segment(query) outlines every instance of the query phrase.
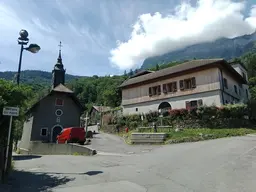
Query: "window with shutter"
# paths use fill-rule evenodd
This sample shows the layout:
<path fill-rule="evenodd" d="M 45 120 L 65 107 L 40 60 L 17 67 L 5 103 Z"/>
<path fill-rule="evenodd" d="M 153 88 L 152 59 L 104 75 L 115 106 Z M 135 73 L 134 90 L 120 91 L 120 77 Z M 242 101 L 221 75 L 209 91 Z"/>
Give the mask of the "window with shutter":
<path fill-rule="evenodd" d="M 192 100 L 194 101 L 190 101 L 190 107 L 193 108 L 197 108 L 198 104 L 198 101 L 196 100 Z"/>
<path fill-rule="evenodd" d="M 180 80 L 179 82 L 180 86 L 180 90 L 184 90 L 184 80 Z"/>
<path fill-rule="evenodd" d="M 163 84 L 163 93 L 167 93 L 167 88 L 166 84 Z"/>
<path fill-rule="evenodd" d="M 201 98 L 199 101 L 198 99 L 198 105 L 199 107 L 203 105 L 203 102 Z"/>
<path fill-rule="evenodd" d="M 55 103 L 56 106 L 63 106 L 64 104 L 64 103 L 63 99 L 59 98 L 56 98 Z"/>
<path fill-rule="evenodd" d="M 189 110 L 190 108 L 190 102 L 188 101 L 185 102 L 186 106 L 186 109 Z"/>
<path fill-rule="evenodd" d="M 149 87 L 149 96 L 152 96 L 152 87 Z"/>
<path fill-rule="evenodd" d="M 237 95 L 237 87 L 238 86 L 234 85 L 234 90 Z"/>
<path fill-rule="evenodd" d="M 157 90 L 159 96 L 160 94 L 161 96 L 161 85 L 158 85 L 158 92 Z"/>
<path fill-rule="evenodd" d="M 191 78 L 189 79 L 185 79 L 184 82 L 184 89 L 191 89 L 192 87 L 192 83 Z"/>
<path fill-rule="evenodd" d="M 170 82 L 171 92 L 174 92 L 174 83 L 172 82 L 171 84 Z"/>
<path fill-rule="evenodd" d="M 177 82 L 173 82 L 173 86 L 174 90 L 172 91 L 176 92 L 177 90 Z"/>
<path fill-rule="evenodd" d="M 196 88 L 196 78 L 194 77 L 191 79 L 192 83 L 192 88 Z"/>
<path fill-rule="evenodd" d="M 169 83 L 167 85 L 167 92 L 172 92 L 172 85 L 173 84 Z"/>

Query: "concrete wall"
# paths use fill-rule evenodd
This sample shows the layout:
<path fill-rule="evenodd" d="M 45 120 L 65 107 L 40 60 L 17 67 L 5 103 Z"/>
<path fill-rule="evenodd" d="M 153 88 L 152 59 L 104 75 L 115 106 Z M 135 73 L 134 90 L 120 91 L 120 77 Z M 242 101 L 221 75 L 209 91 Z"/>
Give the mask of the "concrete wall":
<path fill-rule="evenodd" d="M 176 77 L 161 81 L 157 81 L 153 83 L 147 84 L 145 84 L 141 86 L 131 88 L 123 89 L 122 92 L 122 104 L 123 106 L 128 105 L 139 103 L 168 99 L 175 97 L 182 96 L 190 95 L 199 93 L 211 91 L 218 90 L 220 89 L 220 85 L 219 78 L 218 68 L 212 68 L 210 69 L 204 70 Z M 161 91 L 162 89 L 162 85 L 168 83 L 172 82 L 174 81 L 178 82 L 177 83 L 177 92 L 173 93 L 164 94 L 162 91 L 161 95 L 160 95 L 149 97 L 149 87 L 158 86 L 156 85 L 161 85 Z M 185 79 L 195 77 L 196 79 L 196 88 L 189 90 L 180 90 L 179 84 L 179 80 Z M 179 107 L 177 108 L 182 108 L 183 104 Z"/>
<path fill-rule="evenodd" d="M 191 95 L 186 95 L 177 97 L 173 97 L 166 99 L 151 101 L 142 103 L 127 105 L 123 106 L 123 113 L 124 115 L 135 114 L 147 113 L 150 111 L 157 111 L 159 106 L 162 102 L 169 102 L 172 108 L 173 109 L 177 109 L 186 108 L 186 101 L 189 101 L 202 99 L 203 103 L 203 105 L 208 105 L 208 106 L 212 105 L 221 106 L 221 101 L 220 90 L 216 90 L 214 91 L 210 91 L 202 93 L 199 93 Z M 137 112 L 136 110 L 137 107 Z"/>
<path fill-rule="evenodd" d="M 60 93 L 56 93 L 47 97 L 42 100 L 41 101 L 35 112 L 34 122 L 31 137 L 31 141 L 46 140 L 52 140 L 52 133 L 55 126 L 59 126 L 63 128 L 67 127 L 80 126 L 80 108 L 76 105 L 72 99 L 65 94 Z M 55 106 L 55 102 L 56 98 L 60 98 L 64 100 L 64 106 Z M 55 113 L 57 109 L 61 109 L 63 112 L 63 116 L 62 114 L 59 118 L 59 123 Z M 47 128 L 48 130 L 48 135 L 46 136 L 41 136 L 41 129 L 43 128 Z"/>
<path fill-rule="evenodd" d="M 29 148 L 31 136 L 32 128 L 34 120 L 34 118 L 35 117 L 31 116 L 27 119 L 26 119 L 23 125 L 23 129 L 21 141 L 20 141 L 19 145 L 21 148 L 25 148 L 25 149 Z M 32 113 L 31 115 L 33 115 Z"/>
<path fill-rule="evenodd" d="M 86 146 L 74 144 L 62 144 L 48 143 L 34 142 L 30 142 L 30 146 L 28 150 L 27 150 L 20 148 L 21 153 L 27 154 L 31 154 L 50 155 L 72 155 L 75 153 L 77 153 L 87 155 L 92 155 L 96 154 L 96 151 Z"/>

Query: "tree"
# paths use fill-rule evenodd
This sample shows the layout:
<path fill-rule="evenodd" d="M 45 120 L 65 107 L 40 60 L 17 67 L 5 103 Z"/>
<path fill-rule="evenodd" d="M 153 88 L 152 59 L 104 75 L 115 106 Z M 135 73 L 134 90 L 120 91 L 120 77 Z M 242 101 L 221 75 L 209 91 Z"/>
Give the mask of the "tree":
<path fill-rule="evenodd" d="M 6 146 L 8 134 L 9 123 L 9 119 L 7 116 L 3 116 L 2 113 L 4 107 L 7 106 L 18 106 L 20 109 L 20 113 L 19 117 L 15 117 L 13 125 L 12 130 L 10 145 L 12 146 L 12 144 L 13 138 L 16 142 L 21 137 L 22 129 L 22 123 L 25 117 L 24 113 L 27 108 L 28 104 L 29 97 L 32 96 L 32 92 L 30 87 L 24 85 L 18 86 L 11 81 L 7 81 L 2 79 L 0 79 L 0 112 L 1 110 L 0 117 L 0 147 L 2 146 Z M 8 168 L 10 165 L 11 155 L 8 158 Z M 12 148 L 9 149 L 9 153 L 10 155 L 12 151 Z M 2 157 L 0 156 L 0 158 L 4 158 Z"/>
<path fill-rule="evenodd" d="M 18 86 L 10 81 L 5 81 L 7 80 L 0 79 L 0 111 L 2 111 L 5 106 L 19 106 L 20 110 L 20 116 L 14 120 L 18 121 L 23 121 L 25 109 L 26 110 L 30 104 L 30 99 L 27 99 L 32 97 L 32 92 L 31 87 L 24 85 Z M 0 115 L 0 127 L 6 130 L 7 128 L 2 127 L 2 126 L 6 119 L 6 117 L 2 115 L 2 112 Z M 20 135 L 21 134 L 17 135 L 17 138 L 18 140 L 21 135 Z M 18 128 L 14 126 L 14 129 Z"/>
<path fill-rule="evenodd" d="M 157 72 L 160 68 L 159 69 L 159 64 L 156 64 L 156 70 Z"/>
<path fill-rule="evenodd" d="M 256 77 L 251 77 L 249 80 L 249 86 L 251 97 L 251 99 L 256 101 Z"/>
<path fill-rule="evenodd" d="M 133 70 L 131 69 L 130 68 L 129 76 L 133 76 L 134 74 Z"/>
<path fill-rule="evenodd" d="M 256 52 L 250 52 L 242 56 L 240 61 L 245 64 L 246 68 L 247 67 L 249 82 L 249 87 L 251 95 L 251 98 L 254 100 L 256 100 Z"/>
<path fill-rule="evenodd" d="M 241 57 L 242 64 L 243 62 L 247 68 L 248 72 L 248 74 L 249 78 L 254 77 L 256 76 L 256 52 L 251 52 L 247 53 Z"/>

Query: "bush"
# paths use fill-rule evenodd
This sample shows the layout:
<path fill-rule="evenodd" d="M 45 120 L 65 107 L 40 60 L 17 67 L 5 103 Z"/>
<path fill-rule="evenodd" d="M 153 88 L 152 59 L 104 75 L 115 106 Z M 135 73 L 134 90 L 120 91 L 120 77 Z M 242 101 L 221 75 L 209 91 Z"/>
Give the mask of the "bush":
<path fill-rule="evenodd" d="M 249 105 L 241 104 L 235 104 L 233 105 L 226 105 L 222 107 L 210 106 L 204 106 L 197 108 L 189 110 L 185 109 L 176 109 L 170 110 L 161 117 L 158 111 L 150 112 L 143 115 L 143 122 L 141 119 L 142 114 L 120 117 L 117 121 L 120 126 L 128 126 L 130 130 L 136 128 L 139 126 L 150 126 L 154 121 L 159 125 L 161 124 L 167 126 L 171 126 L 175 128 L 225 128 L 254 127 L 255 123 L 251 120 L 256 118 L 255 109 Z M 256 101 L 254 106 L 256 107 Z"/>

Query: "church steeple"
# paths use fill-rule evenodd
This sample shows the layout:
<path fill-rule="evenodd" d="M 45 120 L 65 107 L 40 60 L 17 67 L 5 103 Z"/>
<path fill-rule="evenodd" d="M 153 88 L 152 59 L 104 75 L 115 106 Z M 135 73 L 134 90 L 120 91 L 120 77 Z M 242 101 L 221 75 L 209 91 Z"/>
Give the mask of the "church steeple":
<path fill-rule="evenodd" d="M 53 70 L 52 71 L 52 88 L 54 88 L 60 84 L 65 84 L 65 70 L 62 62 L 61 49 L 62 46 L 60 41 L 59 48 L 59 55 L 57 59 L 57 63 L 55 65 Z"/>
<path fill-rule="evenodd" d="M 62 61 L 61 52 L 61 48 L 62 46 L 60 41 L 59 48 L 60 46 L 59 51 L 59 57 L 58 55 L 57 63 L 62 64 L 63 66 Z"/>

